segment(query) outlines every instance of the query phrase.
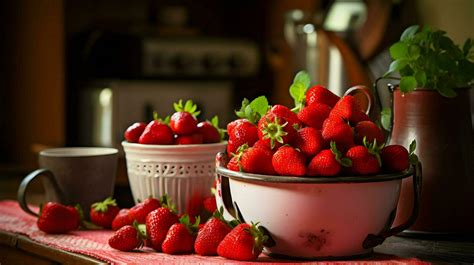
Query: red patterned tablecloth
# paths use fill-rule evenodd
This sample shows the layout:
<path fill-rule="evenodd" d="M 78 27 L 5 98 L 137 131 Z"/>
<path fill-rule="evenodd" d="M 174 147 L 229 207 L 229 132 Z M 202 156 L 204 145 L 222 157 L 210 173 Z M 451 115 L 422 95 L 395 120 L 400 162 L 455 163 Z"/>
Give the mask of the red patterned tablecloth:
<path fill-rule="evenodd" d="M 59 249 L 82 254 L 93 257 L 106 262 L 114 264 L 145 264 L 149 263 L 156 264 L 185 264 L 189 263 L 210 264 L 232 264 L 245 263 L 226 259 L 219 257 L 204 257 L 197 255 L 170 255 L 156 252 L 149 248 L 145 247 L 139 250 L 132 252 L 120 252 L 109 247 L 107 242 L 113 231 L 104 230 L 86 231 L 80 230 L 61 235 L 49 235 L 39 230 L 36 225 L 36 218 L 23 212 L 16 201 L 5 200 L 7 201 L 0 201 L 0 230 L 26 235 L 33 240 Z M 340 261 L 322 262 L 277 260 L 263 254 L 258 258 L 257 262 L 262 263 L 295 263 L 318 264 L 320 265 L 329 264 L 411 264 L 420 265 L 429 263 L 421 261 L 417 259 L 408 259 L 385 255 L 375 254 L 366 259 L 350 261 Z"/>

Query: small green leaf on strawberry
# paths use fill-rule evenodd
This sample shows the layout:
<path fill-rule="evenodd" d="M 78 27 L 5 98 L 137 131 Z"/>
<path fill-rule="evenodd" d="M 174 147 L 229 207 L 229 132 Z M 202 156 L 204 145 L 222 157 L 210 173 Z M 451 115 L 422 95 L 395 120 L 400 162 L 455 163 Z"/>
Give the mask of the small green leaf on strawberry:
<path fill-rule="evenodd" d="M 346 157 L 342 157 L 342 153 L 337 149 L 336 143 L 335 141 L 331 141 L 330 144 L 330 148 L 332 153 L 334 154 L 336 161 L 340 162 L 338 163 L 345 167 L 351 167 L 352 165 L 352 160 Z"/>
<path fill-rule="evenodd" d="M 305 104 L 306 96 L 306 92 L 310 85 L 310 78 L 307 72 L 303 71 L 299 71 L 296 75 L 291 86 L 290 85 L 289 91 L 291 96 L 294 100 L 295 104 L 295 108 L 292 110 L 297 113 L 302 109 Z"/>
<path fill-rule="evenodd" d="M 265 96 L 261 96 L 256 98 L 251 102 L 250 103 L 248 99 L 244 98 L 240 110 L 235 112 L 238 117 L 241 118 L 249 120 L 252 123 L 256 124 L 261 117 L 266 113 L 269 107 L 268 101 L 266 97 Z"/>

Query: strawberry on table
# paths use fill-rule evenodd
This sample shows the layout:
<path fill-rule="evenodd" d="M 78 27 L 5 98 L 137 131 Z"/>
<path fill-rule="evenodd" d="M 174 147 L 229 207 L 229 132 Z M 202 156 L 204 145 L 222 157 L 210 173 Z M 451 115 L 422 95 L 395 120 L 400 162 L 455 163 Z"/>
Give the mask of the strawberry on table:
<path fill-rule="evenodd" d="M 109 197 L 104 200 L 105 201 L 93 203 L 90 209 L 90 219 L 94 224 L 107 229 L 110 229 L 113 221 L 120 210 L 116 203 L 115 199 Z"/>
<path fill-rule="evenodd" d="M 217 251 L 218 255 L 230 259 L 244 261 L 248 261 L 255 260 L 259 256 L 262 251 L 264 242 L 266 241 L 267 237 L 261 232 L 256 224 L 248 224 L 245 223 L 237 225 L 230 233 L 228 233 L 218 246 Z"/>
<path fill-rule="evenodd" d="M 216 200 L 214 194 L 212 194 L 212 195 L 205 197 L 203 201 L 203 206 L 204 210 L 211 214 L 215 212 L 217 209 L 217 205 Z"/>
<path fill-rule="evenodd" d="M 63 205 L 59 203 L 55 202 L 48 202 L 41 207 L 41 208 L 39 217 L 37 221 L 37 225 L 40 230 L 46 233 L 51 234 L 62 234 L 79 228 L 81 221 L 80 213 L 77 208 L 70 206 Z"/>
<path fill-rule="evenodd" d="M 328 116 L 331 111 L 331 108 L 327 105 L 319 103 L 316 102 L 303 108 L 297 115 L 299 120 L 307 126 L 315 128 L 320 130 L 322 127 L 323 123 Z"/>
<path fill-rule="evenodd" d="M 191 225 L 189 215 L 185 215 L 179 219 L 179 223 L 175 223 L 170 227 L 162 244 L 162 252 L 169 254 L 189 254 L 194 252 L 194 245 L 198 230 L 200 220 L 199 216 L 194 223 Z"/>
<path fill-rule="evenodd" d="M 174 139 L 173 132 L 169 126 L 165 122 L 158 118 L 158 114 L 154 111 L 154 120 L 149 123 L 148 124 L 141 135 L 138 142 L 141 144 L 159 144 L 166 145 L 173 144 Z"/>
<path fill-rule="evenodd" d="M 174 224 L 179 222 L 179 218 L 175 212 L 174 208 L 167 196 L 164 196 L 161 202 L 163 206 L 149 213 L 146 219 L 146 232 L 150 246 L 154 249 L 158 251 L 162 251 L 162 244 L 165 238 L 170 227 Z"/>
<path fill-rule="evenodd" d="M 329 106 L 332 107 L 338 102 L 340 98 L 325 87 L 318 85 L 317 85 L 308 89 L 306 93 L 306 104 L 307 106 L 311 105 L 315 103 L 321 103 Z"/>
<path fill-rule="evenodd" d="M 322 136 L 321 131 L 311 127 L 305 127 L 298 130 L 293 146 L 298 149 L 307 157 L 313 157 L 328 144 L 326 142 Z"/>
<path fill-rule="evenodd" d="M 174 133 L 181 135 L 190 134 L 196 131 L 198 122 L 196 117 L 201 113 L 197 109 L 197 105 L 192 102 L 192 100 L 187 100 L 183 106 L 183 101 L 179 99 L 179 103 L 174 103 L 174 108 L 176 112 L 171 116 L 170 126 Z"/>
<path fill-rule="evenodd" d="M 222 213 L 224 209 L 221 207 L 220 211 L 215 211 L 213 215 L 204 225 L 199 231 L 194 245 L 194 249 L 197 254 L 204 256 L 212 256 L 217 255 L 217 248 L 220 243 L 225 237 L 232 229 L 232 228 L 238 224 L 237 219 L 231 222 L 227 222 L 224 218 Z"/>
<path fill-rule="evenodd" d="M 146 124 L 143 122 L 136 122 L 127 128 L 124 134 L 124 138 L 127 139 L 125 140 L 131 143 L 138 143 L 139 139 L 141 135 L 145 129 L 146 128 Z"/>
<path fill-rule="evenodd" d="M 338 151 L 335 142 L 331 142 L 331 149 L 327 149 L 323 150 L 316 155 L 310 162 L 308 166 L 307 173 L 308 176 L 334 176 L 338 174 L 341 170 L 341 166 L 350 167 L 352 164 L 351 160 L 347 158 L 343 158 L 341 152 Z"/>
<path fill-rule="evenodd" d="M 152 211 L 161 207 L 161 204 L 159 200 L 155 198 L 148 198 L 143 201 L 137 204 L 130 209 L 129 213 L 129 217 L 132 221 L 132 223 L 135 219 L 137 222 L 142 224 L 145 223 L 147 215 Z"/>
<path fill-rule="evenodd" d="M 306 159 L 304 155 L 300 152 L 290 146 L 282 146 L 274 153 L 272 159 L 272 163 L 273 167 L 277 174 L 285 176 L 301 176 L 305 175 L 306 171 Z"/>
<path fill-rule="evenodd" d="M 112 230 L 117 230 L 126 225 L 130 225 L 133 224 L 133 220 L 129 218 L 129 209 L 125 208 L 120 210 L 113 220 L 112 224 L 111 225 Z"/>
<path fill-rule="evenodd" d="M 371 143 L 375 140 L 380 144 L 385 142 L 385 138 L 383 133 L 382 131 L 374 122 L 370 121 L 362 121 L 358 122 L 354 129 L 355 129 L 355 135 L 356 143 L 361 144 L 363 144 L 363 139 L 366 138 L 366 142 L 367 141 Z"/>
<path fill-rule="evenodd" d="M 108 241 L 109 246 L 115 249 L 122 251 L 129 251 L 133 250 L 142 246 L 146 237 L 143 232 L 143 228 L 140 228 L 138 223 L 134 221 L 133 225 L 127 225 L 122 227 L 114 233 L 114 234 Z"/>

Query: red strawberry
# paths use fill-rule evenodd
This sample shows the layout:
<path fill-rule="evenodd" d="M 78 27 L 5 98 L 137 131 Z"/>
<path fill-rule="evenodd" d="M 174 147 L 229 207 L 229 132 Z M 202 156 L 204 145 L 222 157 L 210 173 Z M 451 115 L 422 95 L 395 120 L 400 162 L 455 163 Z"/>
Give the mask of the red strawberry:
<path fill-rule="evenodd" d="M 207 121 L 204 121 L 197 124 L 197 132 L 203 136 L 203 142 L 206 143 L 217 143 L 221 141 L 221 136 L 219 132 L 219 129 L 214 126 L 211 122 Z"/>
<path fill-rule="evenodd" d="M 221 211 L 215 211 L 213 217 L 211 217 L 199 231 L 194 245 L 194 249 L 197 254 L 204 256 L 212 256 L 217 255 L 217 248 L 220 243 L 225 237 L 232 229 L 232 225 L 223 218 Z"/>
<path fill-rule="evenodd" d="M 129 218 L 129 209 L 123 208 L 125 209 L 121 209 L 115 217 L 112 223 L 112 230 L 117 230 L 126 225 L 130 225 L 133 224 L 133 220 Z"/>
<path fill-rule="evenodd" d="M 294 147 L 298 149 L 307 157 L 313 157 L 322 149 L 327 145 L 325 140 L 322 137 L 321 131 L 311 127 L 306 127 L 301 129 L 297 132 L 297 136 L 294 142 Z"/>
<path fill-rule="evenodd" d="M 203 135 L 199 133 L 193 133 L 189 135 L 177 135 L 177 136 L 174 141 L 174 144 L 180 145 L 197 144 L 202 144 L 203 142 Z"/>
<path fill-rule="evenodd" d="M 346 158 L 342 158 L 341 154 L 336 147 L 335 142 L 331 142 L 331 149 L 327 149 L 323 150 L 316 155 L 309 163 L 307 171 L 307 175 L 312 176 L 334 176 L 338 174 L 341 170 L 341 165 L 348 167 L 351 166 L 351 161 Z"/>
<path fill-rule="evenodd" d="M 349 124 L 340 117 L 334 116 L 336 117 L 330 117 L 323 122 L 322 135 L 323 139 L 328 142 L 335 141 L 337 146 L 339 150 L 344 151 L 353 146 L 354 146 L 354 134 L 352 129 Z"/>
<path fill-rule="evenodd" d="M 264 174 L 271 175 L 275 173 L 272 163 L 272 153 L 262 148 L 257 148 L 251 147 L 242 152 L 240 160 L 240 165 L 243 171 L 249 173 Z"/>
<path fill-rule="evenodd" d="M 376 140 L 378 144 L 384 143 L 385 142 L 384 135 L 382 131 L 376 124 L 371 121 L 362 121 L 357 123 L 355 127 L 355 131 L 356 143 L 361 144 L 363 144 L 363 140 L 365 137 L 367 142 L 371 143 L 375 140 Z"/>
<path fill-rule="evenodd" d="M 370 121 L 370 117 L 364 112 L 362 111 L 358 113 L 357 112 L 356 117 L 357 123 L 363 121 Z"/>
<path fill-rule="evenodd" d="M 218 246 L 217 251 L 218 255 L 229 259 L 245 261 L 255 260 L 260 254 L 263 248 L 263 244 L 266 240 L 266 236 L 259 230 L 255 224 L 251 225 L 243 223 L 238 225 L 229 233 L 225 237 Z"/>
<path fill-rule="evenodd" d="M 204 200 L 203 196 L 200 192 L 197 192 L 193 193 L 188 202 L 186 206 L 186 210 L 185 212 L 192 218 L 193 218 L 201 213 L 203 205 L 203 200 Z"/>
<path fill-rule="evenodd" d="M 124 226 L 115 232 L 114 234 L 108 241 L 109 246 L 115 249 L 122 251 L 130 251 L 134 249 L 139 248 L 143 245 L 144 239 L 145 237 L 138 227 L 138 223 L 135 222 L 133 226 L 129 225 Z"/>
<path fill-rule="evenodd" d="M 301 176 L 305 175 L 306 169 L 306 159 L 303 154 L 292 147 L 288 146 L 281 146 L 275 153 L 272 158 L 272 164 L 274 169 L 279 175 L 288 176 Z"/>
<path fill-rule="evenodd" d="M 275 105 L 268 111 L 276 116 L 282 118 L 286 120 L 290 126 L 299 128 L 303 125 L 302 124 L 297 115 L 289 108 L 285 106 L 281 105 Z"/>
<path fill-rule="evenodd" d="M 264 149 L 273 153 L 277 150 L 275 149 L 271 150 L 270 141 L 265 140 L 261 139 L 256 142 L 255 143 L 252 147 L 256 148 L 260 148 Z"/>
<path fill-rule="evenodd" d="M 78 228 L 80 224 L 81 220 L 80 215 L 78 211 L 75 207 L 70 206 L 66 206 L 56 202 L 48 202 L 42 206 L 39 217 L 37 221 L 37 225 L 40 230 L 46 233 L 51 234 L 60 234 L 69 232 Z"/>
<path fill-rule="evenodd" d="M 340 98 L 325 87 L 318 85 L 315 86 L 310 88 L 306 93 L 306 105 L 308 106 L 313 104 L 314 103 L 320 103 L 333 107 L 337 102 Z"/>
<path fill-rule="evenodd" d="M 355 124 L 359 121 L 360 117 L 361 108 L 360 107 L 353 96 L 349 95 L 346 95 L 339 100 L 333 108 L 330 113 L 330 117 L 331 117 L 335 116 L 340 117 L 354 124 Z"/>
<path fill-rule="evenodd" d="M 196 117 L 200 114 L 200 111 L 197 111 L 197 105 L 192 102 L 191 100 L 187 100 L 183 106 L 183 101 L 179 99 L 179 103 L 174 103 L 174 108 L 176 112 L 171 116 L 170 126 L 174 133 L 180 135 L 191 134 L 197 130 L 197 121 Z"/>
<path fill-rule="evenodd" d="M 173 133 L 169 126 L 162 121 L 158 119 L 157 113 L 155 111 L 154 116 L 154 120 L 149 123 L 144 130 L 140 137 L 138 141 L 141 144 L 160 144 L 165 145 L 172 144 L 174 139 Z"/>
<path fill-rule="evenodd" d="M 233 156 L 229 161 L 227 165 L 227 168 L 230 170 L 234 171 L 239 172 L 240 170 L 239 162 L 240 158 L 239 156 Z"/>
<path fill-rule="evenodd" d="M 135 123 L 128 127 L 125 132 L 124 134 L 125 140 L 131 143 L 138 143 L 139 139 L 141 135 L 145 129 L 146 128 L 146 124 L 142 122 L 135 122 Z"/>
<path fill-rule="evenodd" d="M 362 175 L 375 174 L 380 171 L 380 157 L 377 150 L 374 150 L 361 145 L 356 146 L 352 147 L 346 152 L 346 157 L 352 160 L 352 166 L 350 167 L 350 171 L 355 174 Z"/>
<path fill-rule="evenodd" d="M 277 148 L 285 144 L 289 144 L 293 143 L 297 133 L 295 127 L 283 117 L 280 117 L 275 114 L 271 112 L 267 112 L 258 122 L 258 135 L 259 139 L 269 142 L 271 149 Z"/>
<path fill-rule="evenodd" d="M 316 129 L 321 129 L 324 121 L 329 115 L 331 111 L 331 107 L 327 105 L 319 103 L 318 104 L 317 102 L 303 108 L 297 115 L 300 121 L 301 121 L 307 126 L 312 127 Z"/>
<path fill-rule="evenodd" d="M 116 203 L 115 199 L 108 197 L 104 201 L 95 203 L 91 205 L 90 212 L 90 218 L 92 222 L 96 225 L 100 226 L 107 229 L 110 229 L 113 221 L 120 210 Z"/>
<path fill-rule="evenodd" d="M 179 223 L 175 223 L 170 227 L 162 244 L 162 249 L 164 253 L 171 254 L 189 254 L 194 252 L 194 245 L 198 229 L 199 222 L 199 218 L 197 218 L 196 222 L 193 224 L 190 223 L 189 216 L 185 215 L 179 219 Z"/>
<path fill-rule="evenodd" d="M 179 222 L 178 217 L 175 212 L 171 209 L 169 207 L 173 208 L 172 205 L 168 206 L 167 198 L 166 200 L 162 200 L 162 207 L 159 208 L 149 213 L 146 219 L 146 233 L 151 247 L 157 251 L 161 251 L 162 244 L 170 227 L 174 224 Z"/>
<path fill-rule="evenodd" d="M 217 206 L 215 196 L 213 195 L 207 196 L 209 197 L 204 198 L 203 203 L 203 207 L 207 212 L 212 214 L 213 213 L 217 210 Z"/>
<path fill-rule="evenodd" d="M 258 130 L 257 126 L 246 119 L 239 119 L 231 122 L 227 125 L 227 130 L 229 137 L 228 145 L 227 150 L 229 157 L 236 152 L 239 147 L 244 144 L 251 146 L 258 140 Z"/>
<path fill-rule="evenodd" d="M 405 170 L 409 167 L 409 154 L 406 148 L 400 145 L 391 145 L 384 147 L 381 151 L 380 155 L 382 160 L 382 164 L 384 169 L 389 172 L 401 172 Z"/>
<path fill-rule="evenodd" d="M 161 205 L 159 200 L 155 198 L 148 198 L 144 200 L 144 201 L 137 204 L 130 209 L 129 213 L 129 217 L 132 221 L 136 220 L 137 222 L 142 224 L 145 223 L 147 215 L 152 211 L 160 207 Z"/>

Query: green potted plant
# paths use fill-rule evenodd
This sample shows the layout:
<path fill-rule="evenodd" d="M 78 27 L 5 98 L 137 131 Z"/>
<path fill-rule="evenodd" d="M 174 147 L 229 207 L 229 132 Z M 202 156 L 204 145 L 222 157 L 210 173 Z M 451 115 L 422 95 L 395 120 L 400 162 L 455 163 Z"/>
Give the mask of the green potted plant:
<path fill-rule="evenodd" d="M 382 124 L 391 131 L 390 143 L 408 146 L 409 142 L 415 137 L 420 161 L 423 162 L 423 179 L 420 213 L 416 223 L 410 228 L 411 232 L 450 233 L 474 233 L 472 222 L 474 218 L 474 204 L 470 203 L 474 191 L 472 125 L 469 101 L 469 90 L 474 79 L 474 41 L 468 38 L 462 46 L 458 46 L 447 36 L 446 32 L 428 27 L 411 26 L 404 31 L 399 41 L 390 46 L 390 51 L 393 61 L 384 77 L 399 80 L 399 84 L 392 87 L 392 111 L 383 110 L 382 115 Z M 403 184 L 399 205 L 401 211 L 397 219 L 403 220 L 411 209 L 412 192 L 409 182 Z M 392 124 L 388 124 L 386 117 L 386 113 L 391 114 Z"/>

